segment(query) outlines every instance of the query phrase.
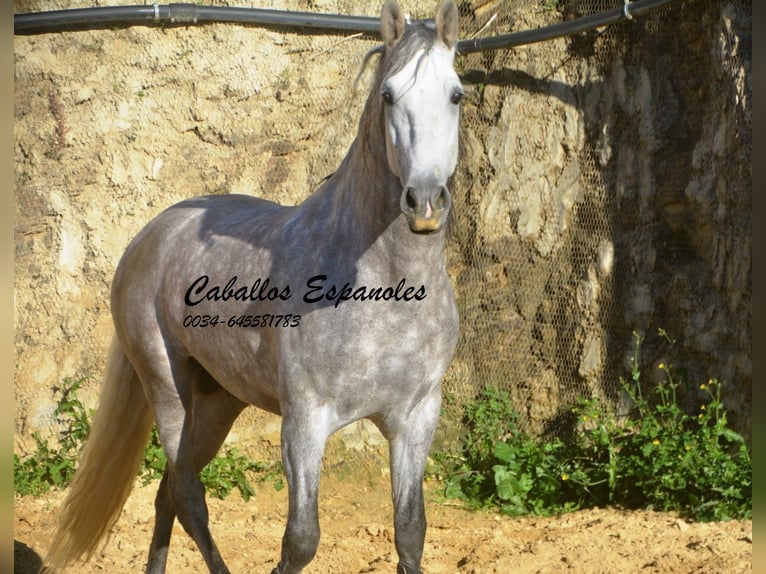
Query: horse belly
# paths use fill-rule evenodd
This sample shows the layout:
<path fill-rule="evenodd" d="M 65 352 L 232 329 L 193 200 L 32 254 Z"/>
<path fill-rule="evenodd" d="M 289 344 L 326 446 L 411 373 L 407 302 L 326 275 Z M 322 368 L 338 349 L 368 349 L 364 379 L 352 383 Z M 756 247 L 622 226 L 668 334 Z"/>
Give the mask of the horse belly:
<path fill-rule="evenodd" d="M 233 307 L 223 312 L 218 309 L 200 309 L 198 313 L 184 315 L 184 321 L 174 325 L 174 336 L 188 355 L 198 362 L 219 384 L 241 401 L 279 414 L 278 367 L 276 356 L 274 334 L 257 328 L 246 326 L 254 316 L 251 309 Z M 197 317 L 210 317 L 197 324 Z"/>

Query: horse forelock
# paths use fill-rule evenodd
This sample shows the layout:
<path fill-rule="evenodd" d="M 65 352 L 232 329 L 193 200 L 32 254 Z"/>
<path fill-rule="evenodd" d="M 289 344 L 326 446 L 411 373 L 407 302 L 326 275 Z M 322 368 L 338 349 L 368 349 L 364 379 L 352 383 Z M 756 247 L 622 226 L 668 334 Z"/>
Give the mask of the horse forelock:
<path fill-rule="evenodd" d="M 399 41 L 391 49 L 386 49 L 383 57 L 380 63 L 381 71 L 380 78 L 382 82 L 401 71 L 418 53 L 422 51 L 424 55 L 428 54 L 438 39 L 436 32 L 426 24 L 421 23 L 408 26 L 405 33 Z"/>

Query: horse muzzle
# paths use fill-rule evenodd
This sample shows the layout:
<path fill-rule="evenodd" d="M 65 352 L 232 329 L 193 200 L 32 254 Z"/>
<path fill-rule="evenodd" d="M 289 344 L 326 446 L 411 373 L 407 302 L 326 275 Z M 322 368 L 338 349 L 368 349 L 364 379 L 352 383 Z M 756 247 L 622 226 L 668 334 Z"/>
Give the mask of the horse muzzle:
<path fill-rule="evenodd" d="M 440 185 L 420 188 L 408 187 L 402 192 L 400 200 L 400 207 L 406 218 L 411 231 L 415 233 L 428 234 L 438 232 L 445 225 L 451 206 L 451 196 L 446 186 Z"/>

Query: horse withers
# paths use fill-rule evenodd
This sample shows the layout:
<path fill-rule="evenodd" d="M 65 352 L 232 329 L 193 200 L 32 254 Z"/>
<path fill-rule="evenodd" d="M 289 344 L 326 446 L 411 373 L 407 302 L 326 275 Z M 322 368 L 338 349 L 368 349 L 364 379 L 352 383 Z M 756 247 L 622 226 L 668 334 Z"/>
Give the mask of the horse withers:
<path fill-rule="evenodd" d="M 238 415 L 249 404 L 282 415 L 281 446 L 290 500 L 280 560 L 273 574 L 297 574 L 314 558 L 320 538 L 317 497 L 324 446 L 331 433 L 364 417 L 374 422 L 389 442 L 398 573 L 420 573 L 426 526 L 422 480 L 440 409 L 442 380 L 458 339 L 458 315 L 444 260 L 445 227 L 452 203 L 447 184 L 457 165 L 460 104 L 463 93 L 453 62 L 458 32 L 458 11 L 452 0 L 442 2 L 433 24 L 409 24 L 395 0 L 387 0 L 381 12 L 382 46 L 371 52 L 380 58 L 356 137 L 339 169 L 300 205 L 288 207 L 247 196 L 229 195 L 194 198 L 172 206 L 153 219 L 130 243 L 117 268 L 112 287 L 111 306 L 116 335 L 91 432 L 64 506 L 45 568 L 50 572 L 92 554 L 100 540 L 116 521 L 133 484 L 152 423 L 156 423 L 168 462 L 155 499 L 156 519 L 145 572 L 164 573 L 173 524 L 176 518 L 197 544 L 211 573 L 229 572 L 211 534 L 199 471 L 214 457 Z"/>

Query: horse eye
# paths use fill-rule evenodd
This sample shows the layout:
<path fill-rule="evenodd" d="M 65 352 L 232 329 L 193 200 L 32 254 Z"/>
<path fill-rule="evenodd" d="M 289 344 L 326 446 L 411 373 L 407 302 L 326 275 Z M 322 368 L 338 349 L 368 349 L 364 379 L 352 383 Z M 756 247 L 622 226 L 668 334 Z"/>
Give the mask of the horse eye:
<path fill-rule="evenodd" d="M 458 105 L 462 100 L 465 94 L 461 91 L 457 90 L 455 91 L 454 91 L 450 99 L 451 103 Z"/>
<path fill-rule="evenodd" d="M 390 90 L 387 89 L 382 92 L 381 96 L 383 100 L 383 102 L 387 105 L 392 105 L 394 102 L 394 98 Z"/>

